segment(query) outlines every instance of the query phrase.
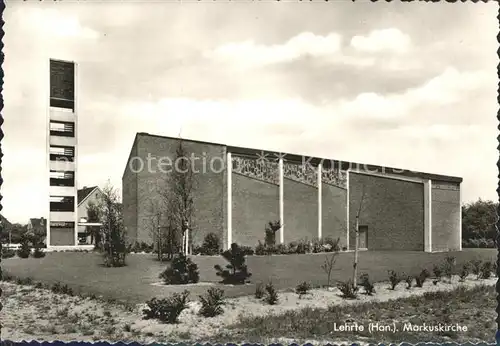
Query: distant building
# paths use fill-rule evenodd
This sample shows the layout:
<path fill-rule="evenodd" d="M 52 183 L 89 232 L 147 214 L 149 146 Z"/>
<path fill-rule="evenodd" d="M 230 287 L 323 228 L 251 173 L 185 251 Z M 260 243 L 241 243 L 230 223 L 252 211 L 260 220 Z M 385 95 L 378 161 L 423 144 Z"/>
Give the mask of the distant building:
<path fill-rule="evenodd" d="M 86 186 L 78 190 L 77 195 L 78 204 L 77 209 L 78 221 L 79 219 L 78 228 L 78 233 L 79 245 L 93 245 L 94 241 L 91 233 L 91 227 L 98 227 L 96 224 L 97 220 L 89 220 L 88 215 L 87 209 L 89 205 L 93 203 L 98 204 L 103 192 L 98 186 L 88 187 Z"/>
<path fill-rule="evenodd" d="M 315 157 L 311 157 L 183 139 L 183 145 L 189 156 L 195 155 L 196 187 L 194 194 L 194 225 L 191 239 L 194 244 L 201 244 L 205 235 L 212 232 L 218 235 L 225 250 L 232 242 L 253 247 L 264 240 L 264 229 L 267 222 L 279 220 L 283 226 L 277 233 L 277 244 L 321 238 L 339 238 L 342 247 L 353 250 L 355 241 L 356 214 L 362 205 L 359 220 L 359 247 L 370 250 L 448 251 L 461 249 L 461 178 Z M 173 161 L 180 139 L 137 132 L 122 179 L 124 225 L 130 241 L 152 243 L 152 219 L 156 216 L 147 208 L 159 198 L 158 186 L 164 182 L 165 173 L 156 166 L 149 170 L 148 163 Z"/>
<path fill-rule="evenodd" d="M 47 221 L 46 219 L 42 217 L 43 218 L 30 218 L 30 221 L 27 228 L 29 232 L 33 234 L 41 237 L 41 241 L 45 243 L 46 242 L 47 228 Z"/>

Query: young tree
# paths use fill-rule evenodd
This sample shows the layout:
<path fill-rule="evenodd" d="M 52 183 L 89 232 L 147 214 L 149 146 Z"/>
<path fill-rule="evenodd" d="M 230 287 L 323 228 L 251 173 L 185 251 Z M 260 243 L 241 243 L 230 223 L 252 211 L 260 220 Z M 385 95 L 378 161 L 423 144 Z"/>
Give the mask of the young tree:
<path fill-rule="evenodd" d="M 357 271 L 358 263 L 359 241 L 359 222 L 361 211 L 362 211 L 363 203 L 365 196 L 365 186 L 363 183 L 362 188 L 361 199 L 359 204 L 358 209 L 356 212 L 355 223 L 355 249 L 353 267 L 353 284 L 356 289 L 357 286 Z"/>
<path fill-rule="evenodd" d="M 160 195 L 163 201 L 166 211 L 166 222 L 167 242 L 169 250 L 169 256 L 171 257 L 177 245 L 177 239 L 182 238 L 181 252 L 186 253 L 189 241 L 188 236 L 192 239 L 192 230 L 194 229 L 193 220 L 194 207 L 193 202 L 193 195 L 195 184 L 193 168 L 194 162 L 189 156 L 183 144 L 182 139 L 180 139 L 173 162 L 173 166 L 170 172 L 165 177 L 166 184 Z"/>
<path fill-rule="evenodd" d="M 169 245 L 167 241 L 168 237 L 168 227 L 163 226 L 165 222 L 166 208 L 162 199 L 154 198 L 150 198 L 147 208 L 148 212 L 147 226 L 154 243 L 154 247 L 157 252 L 158 260 L 162 261 L 164 256 L 164 252 L 168 253 Z"/>
<path fill-rule="evenodd" d="M 104 252 L 105 264 L 108 266 L 117 267 L 125 265 L 126 249 L 126 245 L 125 232 L 123 224 L 122 210 L 121 203 L 119 203 L 117 190 L 109 184 L 103 189 L 103 195 L 100 197 L 101 215 L 102 230 L 104 235 Z"/>
<path fill-rule="evenodd" d="M 99 223 L 101 220 L 101 207 L 97 204 L 91 201 L 87 206 L 87 223 Z M 94 243 L 96 249 L 100 248 L 101 244 L 101 232 L 99 226 L 87 226 L 91 237 L 91 243 Z"/>

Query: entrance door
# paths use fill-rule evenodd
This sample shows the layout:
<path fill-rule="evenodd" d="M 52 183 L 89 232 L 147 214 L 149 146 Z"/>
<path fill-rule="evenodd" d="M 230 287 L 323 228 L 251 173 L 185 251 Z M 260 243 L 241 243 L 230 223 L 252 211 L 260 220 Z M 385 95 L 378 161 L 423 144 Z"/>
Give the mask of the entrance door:
<path fill-rule="evenodd" d="M 360 225 L 359 228 L 359 248 L 362 249 L 366 249 L 367 247 L 367 240 L 368 226 L 366 225 Z"/>

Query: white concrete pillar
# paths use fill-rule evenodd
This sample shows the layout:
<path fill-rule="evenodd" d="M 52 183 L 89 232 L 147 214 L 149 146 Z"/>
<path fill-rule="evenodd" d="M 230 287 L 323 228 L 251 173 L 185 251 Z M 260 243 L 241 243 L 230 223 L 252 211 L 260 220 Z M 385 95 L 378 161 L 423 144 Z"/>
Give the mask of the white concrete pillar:
<path fill-rule="evenodd" d="M 79 157 L 79 142 L 78 138 L 79 124 L 79 87 L 78 82 L 79 78 L 78 71 L 78 64 L 74 63 L 74 107 L 73 111 L 74 119 L 74 134 L 75 138 L 74 153 L 74 190 L 73 194 L 74 198 L 74 215 L 75 227 L 74 232 L 75 246 L 79 246 L 78 239 L 78 223 L 79 219 L 78 214 L 78 191 L 79 171 L 78 167 Z"/>
<path fill-rule="evenodd" d="M 185 249 L 186 251 L 186 232 L 184 232 L 184 234 L 182 236 L 181 248 L 181 252 L 185 255 L 187 255 Z"/>
<path fill-rule="evenodd" d="M 424 181 L 424 252 L 432 252 L 432 182 L 429 178 L 429 180 Z"/>
<path fill-rule="evenodd" d="M 46 206 L 46 223 L 47 221 L 46 244 L 48 250 L 51 246 L 50 211 L 50 147 L 50 90 L 50 83 L 46 83 L 47 86 L 45 99 L 46 101 L 46 175 L 47 173 L 46 180 L 47 183 L 46 188 L 47 203 Z M 47 59 L 46 69 L 47 73 L 47 81 L 50 81 L 50 59 Z"/>
<path fill-rule="evenodd" d="M 281 226 L 280 233 L 280 243 L 284 245 L 284 189 L 283 168 L 283 159 L 281 156 L 279 159 L 279 204 L 280 222 Z"/>
<path fill-rule="evenodd" d="M 318 165 L 317 171 L 317 175 L 318 195 L 318 239 L 322 239 L 322 163 L 321 161 Z"/>
<path fill-rule="evenodd" d="M 348 251 L 349 249 L 350 242 L 349 239 L 350 219 L 349 214 L 350 208 L 349 206 L 350 202 L 350 198 L 349 179 L 349 168 L 346 172 L 346 187 L 347 191 L 346 196 L 347 194 L 346 203 L 346 247 Z"/>
<path fill-rule="evenodd" d="M 462 251 L 462 187 L 460 183 L 458 187 L 459 189 L 459 228 L 458 232 L 459 240 L 459 251 Z"/>
<path fill-rule="evenodd" d="M 227 152 L 226 170 L 227 178 L 227 249 L 231 249 L 232 239 L 232 157 L 231 152 Z"/>

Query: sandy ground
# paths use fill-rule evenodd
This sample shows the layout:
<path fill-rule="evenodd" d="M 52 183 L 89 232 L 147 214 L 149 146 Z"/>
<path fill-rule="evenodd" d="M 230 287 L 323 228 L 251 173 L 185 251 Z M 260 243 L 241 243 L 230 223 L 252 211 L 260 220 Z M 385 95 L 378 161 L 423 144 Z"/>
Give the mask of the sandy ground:
<path fill-rule="evenodd" d="M 14 341 L 29 340 L 48 341 L 58 340 L 65 341 L 136 341 L 144 343 L 157 342 L 179 342 L 186 341 L 209 342 L 211 336 L 226 330 L 227 326 L 234 324 L 242 316 L 262 316 L 282 313 L 290 310 L 308 307 L 324 308 L 332 304 L 356 304 L 373 301 L 384 301 L 417 295 L 421 295 L 425 292 L 452 290 L 460 285 L 470 287 L 480 284 L 496 285 L 497 277 L 486 280 L 476 280 L 470 277 L 464 282 L 458 282 L 458 278 L 454 278 L 451 283 L 443 282 L 434 285 L 428 280 L 422 288 L 406 289 L 406 284 L 402 281 L 394 291 L 388 289 L 390 283 L 384 282 L 375 284 L 376 293 L 372 296 L 360 294 L 358 300 L 346 300 L 340 297 L 340 292 L 336 289 L 315 289 L 301 299 L 293 292 L 280 292 L 278 305 L 271 306 L 251 296 L 227 299 L 223 314 L 213 318 L 205 318 L 198 315 L 200 303 L 196 301 L 189 302 L 189 308 L 183 311 L 179 318 L 179 324 L 172 325 L 160 323 L 154 320 L 142 320 L 142 311 L 146 304 L 126 308 L 118 305 L 77 297 L 55 294 L 47 290 L 1 282 L 3 307 L 1 317 L 3 339 Z M 292 340 L 274 339 L 274 341 L 291 344 Z M 346 344 L 344 340 L 339 340 L 337 344 Z M 321 341 L 309 340 L 314 344 Z"/>

